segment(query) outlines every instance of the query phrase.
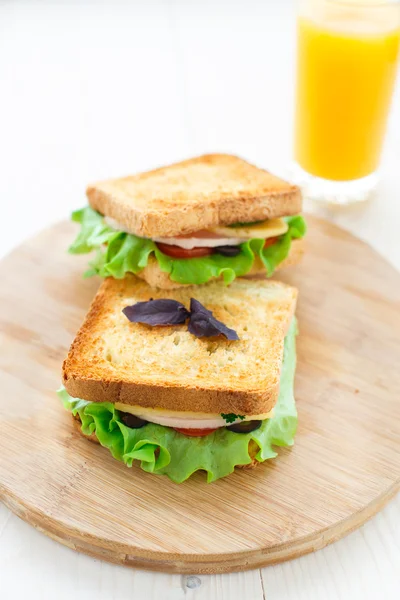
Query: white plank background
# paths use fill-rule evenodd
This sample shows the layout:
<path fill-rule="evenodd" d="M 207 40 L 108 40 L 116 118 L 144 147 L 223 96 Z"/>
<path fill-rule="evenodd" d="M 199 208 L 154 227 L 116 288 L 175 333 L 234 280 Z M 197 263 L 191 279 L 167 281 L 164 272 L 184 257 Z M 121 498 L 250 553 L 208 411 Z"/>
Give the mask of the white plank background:
<path fill-rule="evenodd" d="M 0 6 L 0 182 L 1 189 L 0 256 L 43 227 L 67 216 L 70 210 L 83 204 L 85 186 L 90 180 L 138 171 L 207 151 L 234 152 L 279 173 L 285 173 L 291 157 L 293 71 L 294 57 L 294 6 L 292 0 L 180 0 L 27 2 L 2 0 Z M 124 569 L 76 554 L 36 532 L 0 505 L 0 600 L 38 599 L 77 600 L 215 600 L 359 600 L 397 600 L 400 596 L 400 497 L 358 531 L 324 550 L 291 562 L 248 573 L 190 578 Z M 368 205 L 343 211 L 330 211 L 308 206 L 365 239 L 400 270 L 400 90 L 398 85 L 385 151 L 382 184 L 377 198 Z"/>

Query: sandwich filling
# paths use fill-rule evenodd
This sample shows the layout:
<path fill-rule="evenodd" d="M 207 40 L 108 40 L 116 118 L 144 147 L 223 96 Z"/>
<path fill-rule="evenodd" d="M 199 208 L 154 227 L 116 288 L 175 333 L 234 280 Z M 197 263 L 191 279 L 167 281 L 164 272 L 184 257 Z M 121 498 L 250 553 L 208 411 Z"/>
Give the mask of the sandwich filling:
<path fill-rule="evenodd" d="M 115 408 L 124 413 L 128 413 L 138 417 L 142 420 L 175 428 L 195 429 L 203 429 L 206 431 L 212 429 L 216 429 L 220 427 L 224 427 L 228 424 L 242 424 L 245 428 L 247 421 L 260 421 L 272 417 L 272 412 L 256 415 L 236 415 L 231 413 L 225 414 L 210 414 L 198 412 L 182 411 L 175 411 L 128 405 L 121 403 L 115 403 Z"/>
<path fill-rule="evenodd" d="M 207 471 L 207 481 L 212 482 L 233 472 L 235 466 L 247 465 L 255 461 L 262 462 L 277 455 L 272 446 L 289 446 L 293 445 L 297 424 L 297 414 L 293 392 L 293 385 L 296 361 L 295 338 L 297 331 L 296 319 L 293 319 L 285 340 L 278 401 L 271 414 L 253 416 L 221 415 L 225 423 L 198 436 L 188 427 L 188 422 L 194 420 L 191 414 L 184 429 L 172 426 L 172 421 L 167 425 L 156 423 L 154 417 L 168 411 L 154 411 L 153 420 L 150 413 L 145 414 L 149 420 L 144 419 L 133 408 L 133 412 L 127 411 L 125 405 L 116 405 L 105 402 L 91 402 L 71 397 L 63 387 L 58 393 L 65 407 L 80 421 L 83 434 L 89 436 L 94 434 L 102 446 L 108 448 L 114 458 L 122 461 L 130 468 L 136 459 L 144 471 L 166 475 L 173 481 L 177 483 L 183 482 L 198 470 Z M 209 415 L 213 418 L 217 415 Z"/>
<path fill-rule="evenodd" d="M 127 271 L 136 274 L 147 266 L 150 257 L 154 256 L 161 270 L 169 275 L 171 280 L 181 284 L 202 284 L 214 278 L 222 277 L 225 283 L 229 284 L 237 277 L 249 274 L 256 259 L 261 259 L 268 276 L 272 275 L 277 266 L 286 259 L 290 251 L 292 240 L 302 238 L 306 231 L 305 220 L 300 216 L 288 217 L 252 223 L 241 223 L 199 231 L 177 237 L 151 239 L 140 237 L 129 231 L 116 221 L 99 213 L 89 206 L 72 213 L 72 220 L 81 224 L 81 230 L 68 251 L 78 254 L 96 251 L 96 257 L 91 263 L 87 276 L 96 274 L 105 277 L 124 278 Z"/>

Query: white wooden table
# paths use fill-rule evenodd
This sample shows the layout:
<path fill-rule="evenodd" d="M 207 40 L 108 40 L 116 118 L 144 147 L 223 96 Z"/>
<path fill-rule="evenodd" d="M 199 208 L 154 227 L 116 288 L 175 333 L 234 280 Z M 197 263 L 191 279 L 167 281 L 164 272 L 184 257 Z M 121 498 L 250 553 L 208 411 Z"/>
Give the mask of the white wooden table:
<path fill-rule="evenodd" d="M 1 207 L 0 256 L 45 226 L 67 216 L 71 209 L 84 204 L 85 183 L 99 178 L 122 175 L 208 151 L 234 152 L 281 174 L 290 160 L 294 42 L 294 11 L 292 1 L 254 0 L 229 1 L 157 0 L 122 2 L 13 2 L 0 3 L 0 159 Z M 245 573 L 191 578 L 124 569 L 80 555 L 51 541 L 15 517 L 0 503 L 0 599 L 81 600 L 178 600 L 183 598 L 201 600 L 269 600 L 398 599 L 400 595 L 400 497 L 358 531 L 322 551 L 285 564 Z M 332 212 L 310 207 L 367 240 L 400 270 L 400 91 L 398 87 L 386 146 L 382 184 L 378 198 L 367 206 Z"/>

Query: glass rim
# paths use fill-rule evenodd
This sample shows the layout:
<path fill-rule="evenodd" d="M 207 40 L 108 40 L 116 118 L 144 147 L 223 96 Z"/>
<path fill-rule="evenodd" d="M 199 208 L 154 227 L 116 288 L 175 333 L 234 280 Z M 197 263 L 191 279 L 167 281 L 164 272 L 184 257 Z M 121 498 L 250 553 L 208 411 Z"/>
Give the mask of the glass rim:
<path fill-rule="evenodd" d="M 341 6 L 357 8 L 380 8 L 390 6 L 396 6 L 400 7 L 400 0 L 363 0 L 359 1 L 345 0 L 324 0 L 329 4 L 337 5 Z"/>

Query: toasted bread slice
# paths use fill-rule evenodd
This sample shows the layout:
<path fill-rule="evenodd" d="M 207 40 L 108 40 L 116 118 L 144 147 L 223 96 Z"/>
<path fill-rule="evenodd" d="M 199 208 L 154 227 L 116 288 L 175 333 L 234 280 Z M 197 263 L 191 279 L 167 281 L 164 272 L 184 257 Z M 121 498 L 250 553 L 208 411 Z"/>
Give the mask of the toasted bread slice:
<path fill-rule="evenodd" d="M 147 282 L 150 286 L 161 289 L 168 290 L 176 289 L 182 287 L 188 287 L 193 284 L 181 284 L 170 279 L 169 274 L 162 271 L 161 270 L 155 257 L 151 255 L 148 260 L 147 266 L 135 275 Z M 297 239 L 292 241 L 289 254 L 285 260 L 278 266 L 276 270 L 286 267 L 298 264 L 304 253 L 304 243 L 303 239 Z M 246 277 L 265 276 L 266 272 L 265 267 L 260 258 L 257 257 L 251 270 Z"/>
<path fill-rule="evenodd" d="M 99 212 L 114 219 L 130 232 L 142 237 L 170 237 L 188 233 L 220 225 L 269 219 L 298 214 L 302 207 L 301 194 L 298 187 L 290 184 L 264 170 L 258 168 L 237 157 L 223 154 L 215 154 L 202 156 L 148 172 L 123 178 L 99 182 L 88 187 L 87 194 L 90 205 Z"/>
<path fill-rule="evenodd" d="M 235 280 L 228 288 L 217 282 L 194 288 L 183 288 L 168 292 L 152 289 L 146 284 L 131 275 L 122 280 L 106 279 L 98 291 L 87 317 L 75 339 L 63 367 L 63 380 L 66 389 L 71 396 L 91 401 L 119 403 L 170 410 L 251 415 L 267 413 L 272 409 L 278 398 L 284 339 L 295 309 L 297 289 L 278 282 L 265 281 Z M 228 341 L 224 338 L 197 338 L 189 332 L 186 324 L 166 327 L 153 327 L 129 322 L 122 312 L 123 307 L 152 298 L 172 298 L 189 307 L 192 295 L 214 313 L 215 317 L 237 331 L 240 341 Z"/>

